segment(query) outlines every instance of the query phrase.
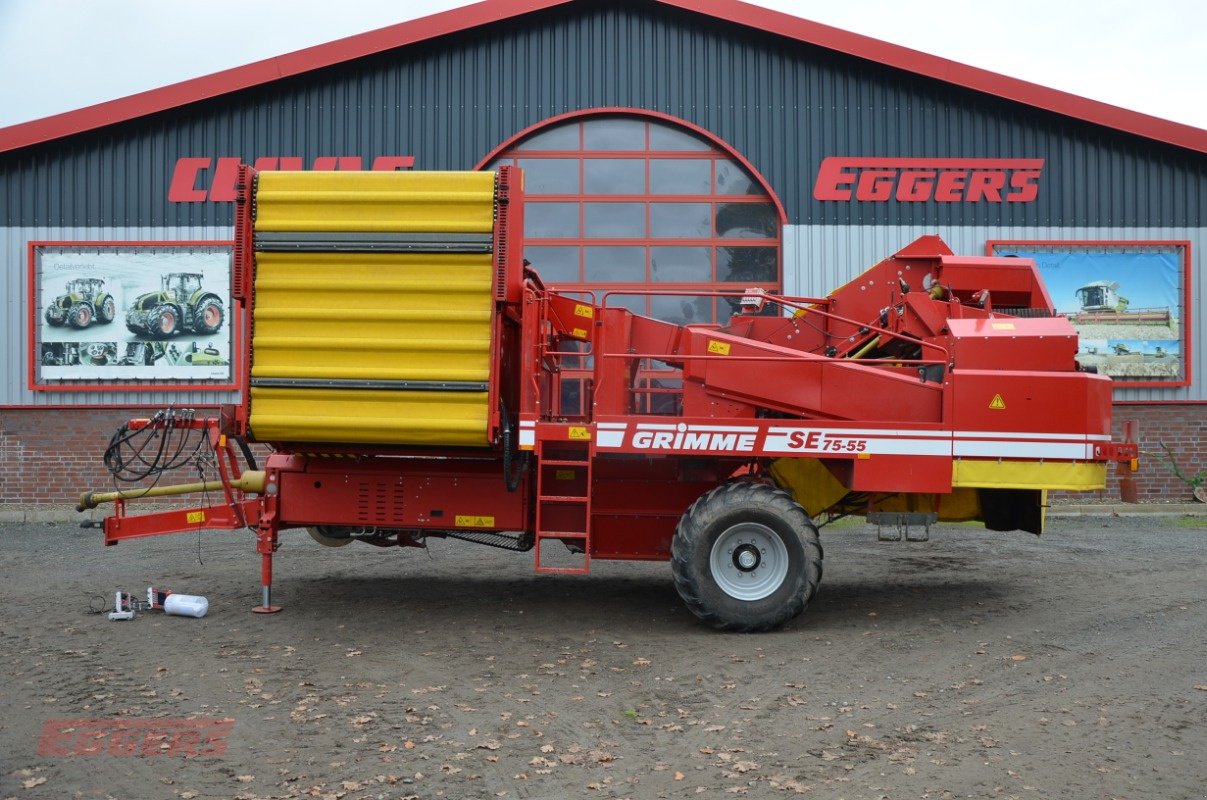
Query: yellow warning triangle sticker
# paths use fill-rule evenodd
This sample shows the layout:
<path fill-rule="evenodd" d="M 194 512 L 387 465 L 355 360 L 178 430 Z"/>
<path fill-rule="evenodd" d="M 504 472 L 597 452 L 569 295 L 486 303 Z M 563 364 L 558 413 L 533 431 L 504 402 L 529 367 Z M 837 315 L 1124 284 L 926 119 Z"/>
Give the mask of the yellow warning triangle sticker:
<path fill-rule="evenodd" d="M 1006 410 L 1006 405 L 1000 393 L 996 393 L 988 406 L 993 410 Z"/>

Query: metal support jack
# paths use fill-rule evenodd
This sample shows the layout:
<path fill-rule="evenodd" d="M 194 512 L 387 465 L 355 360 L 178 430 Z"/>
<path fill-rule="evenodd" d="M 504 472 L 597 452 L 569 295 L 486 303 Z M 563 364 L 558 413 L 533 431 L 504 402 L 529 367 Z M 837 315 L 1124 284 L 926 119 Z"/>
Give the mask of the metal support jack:
<path fill-rule="evenodd" d="M 934 512 L 869 512 L 866 516 L 868 524 L 877 525 L 878 541 L 895 541 L 924 542 L 929 541 L 930 526 L 937 522 L 938 514 Z M 921 535 L 911 535 L 911 530 L 921 526 Z"/>

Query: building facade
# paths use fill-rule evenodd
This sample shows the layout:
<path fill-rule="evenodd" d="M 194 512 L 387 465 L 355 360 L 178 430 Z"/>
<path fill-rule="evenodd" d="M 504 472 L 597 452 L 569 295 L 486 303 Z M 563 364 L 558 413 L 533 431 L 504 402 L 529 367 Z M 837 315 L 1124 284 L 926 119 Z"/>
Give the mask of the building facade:
<path fill-rule="evenodd" d="M 0 355 L 0 503 L 62 503 L 110 480 L 99 460 L 111 433 L 123 420 L 166 406 L 206 409 L 237 400 L 228 264 L 237 166 L 242 161 L 266 169 L 475 170 L 516 163 L 527 172 L 526 255 L 554 286 L 609 293 L 610 301 L 677 322 L 725 321 L 728 305 L 695 297 L 641 297 L 633 289 L 767 289 L 820 297 L 924 233 L 939 233 L 958 254 L 1022 254 L 1038 259 L 1057 307 L 1080 329 L 1081 359 L 1116 378 L 1116 419 L 1138 419 L 1144 452 L 1171 453 L 1188 477 L 1204 466 L 1205 368 L 1199 334 L 1204 306 L 1203 253 L 1207 243 L 1207 131 L 1140 115 L 728 0 L 598 3 L 536 0 L 526 3 L 483 3 L 88 109 L 0 130 L 0 282 L 7 347 Z M 1139 477 L 1141 500 L 1189 499 L 1191 489 L 1154 458 L 1145 458 Z"/>

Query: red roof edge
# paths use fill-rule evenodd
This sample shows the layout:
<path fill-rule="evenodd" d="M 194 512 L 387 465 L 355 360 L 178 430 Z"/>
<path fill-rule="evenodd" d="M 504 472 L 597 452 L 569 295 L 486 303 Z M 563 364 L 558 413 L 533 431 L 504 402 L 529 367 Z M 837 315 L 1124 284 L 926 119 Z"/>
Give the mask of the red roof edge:
<path fill-rule="evenodd" d="M 374 30 L 110 101 L 0 129 L 0 153 L 129 120 L 348 61 L 567 3 L 572 0 L 483 0 L 477 3 Z"/>
<path fill-rule="evenodd" d="M 657 0 L 663 4 L 723 18 L 732 22 L 917 74 L 1073 118 L 1200 152 L 1207 152 L 1207 130 L 1163 119 L 1003 75 L 904 47 L 736 0 Z"/>
<path fill-rule="evenodd" d="M 357 35 L 92 106 L 0 129 L 0 153 L 121 122 L 369 55 L 564 4 L 574 0 L 485 0 L 474 4 Z M 739 24 L 1030 106 L 1198 152 L 1207 152 L 1207 130 L 1163 119 L 1020 80 L 736 0 L 654 0 L 656 2 Z"/>

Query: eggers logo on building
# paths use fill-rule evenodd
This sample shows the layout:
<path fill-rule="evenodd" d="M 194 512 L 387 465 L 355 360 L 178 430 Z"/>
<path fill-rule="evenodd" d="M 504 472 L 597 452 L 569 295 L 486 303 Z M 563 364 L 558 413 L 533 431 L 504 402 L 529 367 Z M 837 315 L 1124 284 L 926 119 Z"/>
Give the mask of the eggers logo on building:
<path fill-rule="evenodd" d="M 902 202 L 1034 202 L 1038 194 L 1045 159 L 935 158 L 875 158 L 830 156 L 822 160 L 812 194 L 816 200 L 827 201 L 887 202 L 891 200 Z"/>

